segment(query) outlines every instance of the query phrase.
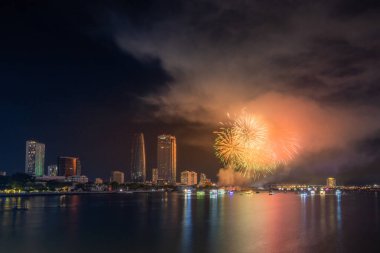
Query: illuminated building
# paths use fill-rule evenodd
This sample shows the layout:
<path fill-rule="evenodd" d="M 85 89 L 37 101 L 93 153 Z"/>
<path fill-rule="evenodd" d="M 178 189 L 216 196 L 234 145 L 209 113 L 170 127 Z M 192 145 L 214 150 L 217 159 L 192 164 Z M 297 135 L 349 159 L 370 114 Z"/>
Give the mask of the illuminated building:
<path fill-rule="evenodd" d="M 103 184 L 103 179 L 101 178 L 95 178 L 95 184 Z"/>
<path fill-rule="evenodd" d="M 6 176 L 8 174 L 4 171 L 0 171 L 0 176 Z"/>
<path fill-rule="evenodd" d="M 74 175 L 76 176 L 71 176 L 67 177 L 67 181 L 76 183 L 80 183 L 85 184 L 83 183 L 88 183 L 88 177 L 83 175 Z"/>
<path fill-rule="evenodd" d="M 36 180 L 41 181 L 55 181 L 64 182 L 66 181 L 66 177 L 64 176 L 43 176 L 41 177 L 37 177 Z"/>
<path fill-rule="evenodd" d="M 157 157 L 158 175 L 158 179 L 170 184 L 176 184 L 176 137 L 169 135 L 158 135 Z"/>
<path fill-rule="evenodd" d="M 207 178 L 205 173 L 200 173 L 200 180 L 199 184 L 201 185 L 205 185 L 207 181 Z"/>
<path fill-rule="evenodd" d="M 124 173 L 120 171 L 112 171 L 111 174 L 110 182 L 117 182 L 119 184 L 124 184 Z"/>
<path fill-rule="evenodd" d="M 157 184 L 158 178 L 158 170 L 157 168 L 153 168 L 152 171 L 152 184 Z"/>
<path fill-rule="evenodd" d="M 39 177 L 43 176 L 44 172 L 45 150 L 45 144 L 30 140 L 26 142 L 25 164 L 25 173 L 29 174 L 30 175 Z"/>
<path fill-rule="evenodd" d="M 131 151 L 131 172 L 132 170 L 131 177 L 133 182 L 145 182 L 146 180 L 146 163 L 145 150 L 144 137 L 143 133 L 139 133 L 134 135 L 133 143 Z"/>
<path fill-rule="evenodd" d="M 331 177 L 330 177 L 328 178 L 327 178 L 326 182 L 326 186 L 329 188 L 335 188 L 336 186 L 336 179 Z"/>
<path fill-rule="evenodd" d="M 48 176 L 58 176 L 58 166 L 56 165 L 49 165 L 48 168 Z"/>
<path fill-rule="evenodd" d="M 186 170 L 181 172 L 181 184 L 188 185 L 196 185 L 197 183 L 197 173 L 193 171 L 188 171 Z"/>
<path fill-rule="evenodd" d="M 61 176 L 69 177 L 72 176 L 80 176 L 81 174 L 81 163 L 79 158 L 77 157 L 72 157 L 60 156 L 62 157 L 58 157 L 58 162 L 57 160 L 58 168 L 58 174 Z"/>

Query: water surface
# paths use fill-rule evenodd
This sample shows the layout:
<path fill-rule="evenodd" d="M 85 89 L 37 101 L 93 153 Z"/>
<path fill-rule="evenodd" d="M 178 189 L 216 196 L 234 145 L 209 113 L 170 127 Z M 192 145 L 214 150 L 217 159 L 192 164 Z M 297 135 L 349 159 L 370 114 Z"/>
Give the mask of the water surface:
<path fill-rule="evenodd" d="M 334 195 L 301 197 L 293 193 L 269 195 L 264 193 L 251 195 L 243 194 L 226 195 L 213 198 L 209 196 L 188 196 L 178 193 L 136 193 L 132 194 L 120 194 L 57 196 L 46 196 L 23 198 L 0 198 L 0 252 L 9 253 L 17 252 L 62 253 L 90 252 L 94 253 L 107 252 L 166 252 L 216 252 L 220 253 L 259 252 L 380 252 L 380 196 L 373 193 L 352 193 L 338 197 Z M 28 211 L 12 211 L 13 206 L 28 207 Z"/>

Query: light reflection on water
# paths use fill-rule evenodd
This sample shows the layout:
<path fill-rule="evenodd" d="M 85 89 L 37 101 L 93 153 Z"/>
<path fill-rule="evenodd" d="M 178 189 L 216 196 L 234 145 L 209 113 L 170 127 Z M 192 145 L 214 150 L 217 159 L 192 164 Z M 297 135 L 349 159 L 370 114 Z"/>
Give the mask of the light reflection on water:
<path fill-rule="evenodd" d="M 378 240 L 380 234 L 379 213 L 380 201 L 376 194 L 349 194 L 341 196 L 329 195 L 301 196 L 290 193 L 270 196 L 266 194 L 209 196 L 186 195 L 178 193 L 143 193 L 137 194 L 32 197 L 28 198 L 0 198 L 0 252 L 95 252 L 219 252 L 365 252 L 380 252 Z M 12 210 L 15 207 L 28 207 L 27 211 Z"/>

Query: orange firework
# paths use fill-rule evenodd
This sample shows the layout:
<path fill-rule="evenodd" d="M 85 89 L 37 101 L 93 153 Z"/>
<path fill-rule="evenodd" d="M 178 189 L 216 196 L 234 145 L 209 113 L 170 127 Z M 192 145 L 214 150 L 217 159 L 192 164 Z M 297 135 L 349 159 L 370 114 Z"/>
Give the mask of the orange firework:
<path fill-rule="evenodd" d="M 226 167 L 231 167 L 240 172 L 245 176 L 256 179 L 271 173 L 281 164 L 285 164 L 292 160 L 298 152 L 299 146 L 297 140 L 291 133 L 266 122 L 256 115 L 250 114 L 243 112 L 235 120 L 229 119 L 227 123 L 222 123 L 223 127 L 216 131 L 216 137 L 214 146 L 217 156 Z"/>

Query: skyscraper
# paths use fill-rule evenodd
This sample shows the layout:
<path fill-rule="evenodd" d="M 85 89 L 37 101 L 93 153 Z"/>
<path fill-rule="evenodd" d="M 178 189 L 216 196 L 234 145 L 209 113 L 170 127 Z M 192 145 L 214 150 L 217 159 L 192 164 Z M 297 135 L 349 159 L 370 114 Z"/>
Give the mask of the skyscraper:
<path fill-rule="evenodd" d="M 157 157 L 158 179 L 171 184 L 176 184 L 176 137 L 169 135 L 158 135 Z"/>
<path fill-rule="evenodd" d="M 80 159 L 77 157 L 73 157 L 59 156 L 58 159 L 57 163 L 58 165 L 58 174 L 61 176 L 69 177 L 72 176 L 80 176 L 81 174 L 81 166 Z"/>
<path fill-rule="evenodd" d="M 30 174 L 28 175 L 36 176 L 38 177 L 43 176 L 44 172 L 45 150 L 45 144 L 37 142 L 37 141 L 30 140 L 26 142 L 25 164 L 25 173 Z"/>
<path fill-rule="evenodd" d="M 131 177 L 133 182 L 145 182 L 146 180 L 146 165 L 145 150 L 144 137 L 143 133 L 139 133 L 134 135 L 132 147 L 131 152 Z"/>

